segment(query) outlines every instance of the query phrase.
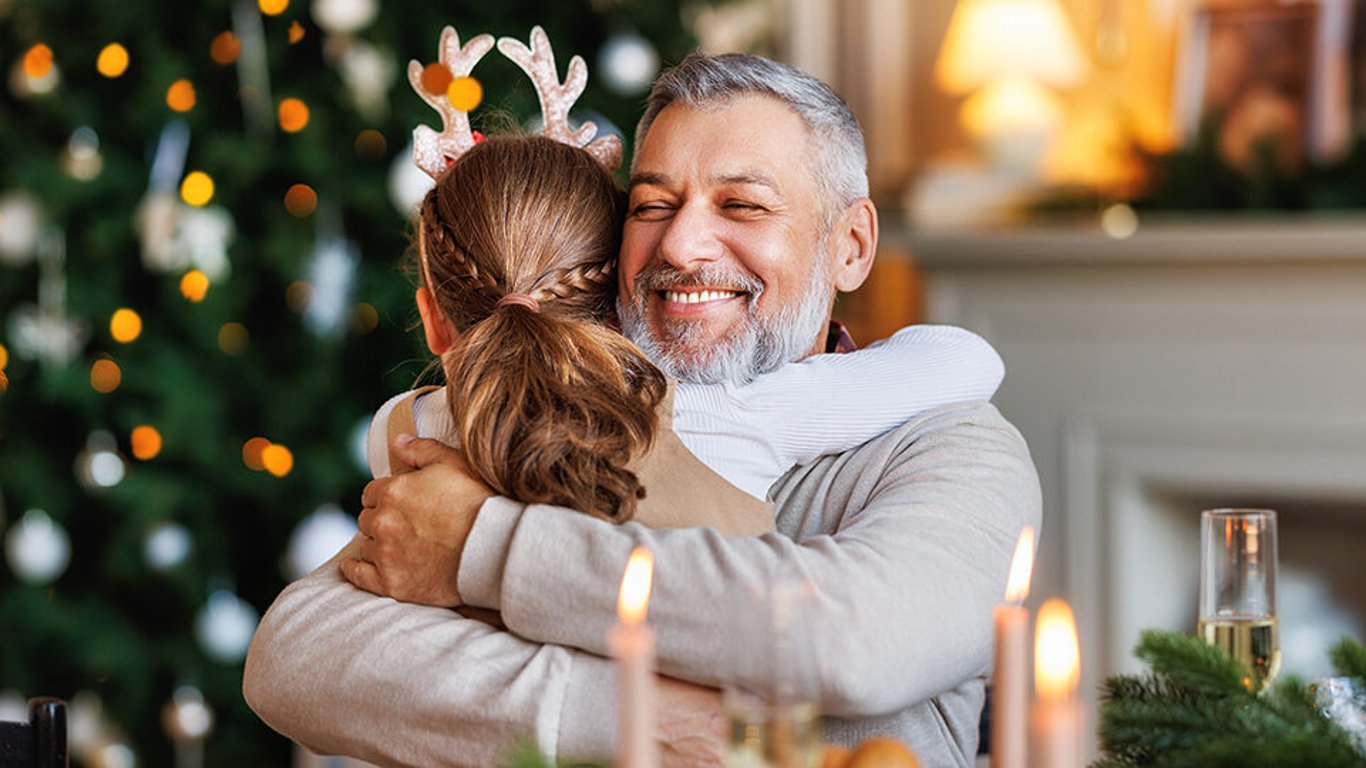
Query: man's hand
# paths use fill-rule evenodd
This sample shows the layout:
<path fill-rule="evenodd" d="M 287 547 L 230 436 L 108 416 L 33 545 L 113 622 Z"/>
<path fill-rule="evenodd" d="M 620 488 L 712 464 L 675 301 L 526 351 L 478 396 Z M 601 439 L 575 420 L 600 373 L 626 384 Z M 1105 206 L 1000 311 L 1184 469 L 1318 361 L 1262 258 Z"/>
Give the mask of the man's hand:
<path fill-rule="evenodd" d="M 477 513 L 485 500 L 493 495 L 490 489 L 471 475 L 461 453 L 437 441 L 401 435 L 394 440 L 393 454 L 412 469 L 394 467 L 396 475 L 371 481 L 364 490 L 358 525 L 362 538 L 360 558 L 341 561 L 342 574 L 356 587 L 401 601 L 441 607 L 455 607 L 462 604 L 456 585 L 462 552 Z"/>
<path fill-rule="evenodd" d="M 658 724 L 662 768 L 679 768 L 695 766 L 722 766 L 725 760 L 727 745 L 727 723 L 723 710 L 721 693 L 715 689 L 699 686 L 661 676 L 657 678 Z"/>

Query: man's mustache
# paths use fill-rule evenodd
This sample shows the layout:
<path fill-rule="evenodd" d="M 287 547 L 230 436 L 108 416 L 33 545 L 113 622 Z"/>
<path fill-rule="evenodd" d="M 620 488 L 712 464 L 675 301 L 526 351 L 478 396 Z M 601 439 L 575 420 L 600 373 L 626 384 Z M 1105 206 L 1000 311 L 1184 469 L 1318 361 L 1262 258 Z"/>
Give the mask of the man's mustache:
<path fill-rule="evenodd" d="M 734 291 L 750 294 L 751 301 L 763 292 L 764 284 L 760 279 L 749 273 L 732 268 L 715 265 L 705 265 L 695 270 L 684 272 L 667 263 L 658 262 L 644 268 L 634 277 L 633 288 L 639 297 L 649 292 L 687 288 L 709 288 Z"/>

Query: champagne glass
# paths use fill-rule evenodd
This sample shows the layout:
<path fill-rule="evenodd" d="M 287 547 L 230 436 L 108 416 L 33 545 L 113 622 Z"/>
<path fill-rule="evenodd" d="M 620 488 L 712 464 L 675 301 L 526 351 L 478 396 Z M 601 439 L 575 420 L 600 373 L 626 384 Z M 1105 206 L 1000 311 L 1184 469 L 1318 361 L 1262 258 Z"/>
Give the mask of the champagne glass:
<path fill-rule="evenodd" d="M 1261 692 L 1278 676 L 1281 660 L 1279 646 L 1275 588 L 1277 565 L 1277 520 L 1275 511 L 1252 509 L 1217 509 L 1202 511 L 1198 633 L 1207 642 L 1223 649 L 1243 663 L 1250 674 L 1243 681 L 1250 691 Z"/>

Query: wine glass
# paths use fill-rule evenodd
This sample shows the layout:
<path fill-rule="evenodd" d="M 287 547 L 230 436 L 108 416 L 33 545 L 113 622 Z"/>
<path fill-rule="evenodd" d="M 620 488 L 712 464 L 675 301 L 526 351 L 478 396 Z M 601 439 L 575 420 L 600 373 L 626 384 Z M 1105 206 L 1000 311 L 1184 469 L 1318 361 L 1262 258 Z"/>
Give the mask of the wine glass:
<path fill-rule="evenodd" d="M 1275 587 L 1277 566 L 1277 520 L 1275 511 L 1254 509 L 1216 509 L 1202 511 L 1198 633 L 1205 641 L 1223 649 L 1244 664 L 1249 674 L 1243 681 L 1250 691 L 1261 692 L 1278 676 L 1281 660 L 1279 645 Z"/>

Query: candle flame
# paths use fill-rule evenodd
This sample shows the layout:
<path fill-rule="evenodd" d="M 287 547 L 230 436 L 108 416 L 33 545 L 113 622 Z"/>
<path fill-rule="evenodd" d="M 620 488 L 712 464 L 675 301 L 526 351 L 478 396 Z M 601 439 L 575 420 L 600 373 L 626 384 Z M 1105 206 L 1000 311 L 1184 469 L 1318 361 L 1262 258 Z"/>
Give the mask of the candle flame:
<path fill-rule="evenodd" d="M 1031 579 L 1034 550 L 1035 532 L 1032 527 L 1026 526 L 1022 530 L 1018 538 L 1010 569 L 1005 596 L 1006 603 L 1018 605 L 1028 596 Z"/>
<path fill-rule="evenodd" d="M 1060 701 L 1071 697 L 1078 685 L 1080 670 L 1079 647 L 1073 613 L 1069 605 L 1061 599 L 1049 599 L 1040 609 L 1036 624 L 1035 657 L 1035 685 L 1038 696 L 1043 700 Z"/>
<path fill-rule="evenodd" d="M 647 612 L 652 580 L 653 558 L 651 551 L 644 547 L 636 547 L 631 554 L 622 579 L 617 610 L 619 620 L 624 624 L 635 626 L 643 622 Z"/>

